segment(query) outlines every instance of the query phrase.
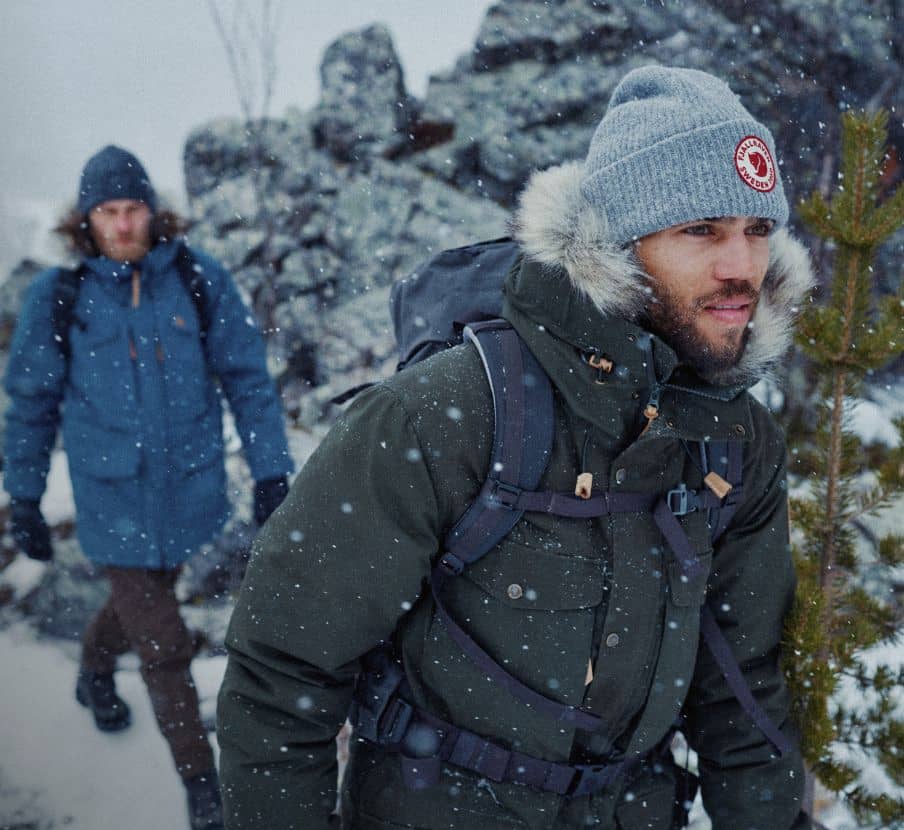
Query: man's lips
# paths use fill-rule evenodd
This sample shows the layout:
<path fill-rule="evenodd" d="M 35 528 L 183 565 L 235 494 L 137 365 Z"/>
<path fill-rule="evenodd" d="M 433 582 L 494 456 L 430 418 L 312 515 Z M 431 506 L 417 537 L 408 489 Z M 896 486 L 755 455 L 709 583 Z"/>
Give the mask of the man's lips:
<path fill-rule="evenodd" d="M 728 325 L 744 325 L 748 322 L 754 305 L 749 298 L 738 298 L 736 299 L 721 299 L 704 305 L 702 309 L 712 319 Z"/>

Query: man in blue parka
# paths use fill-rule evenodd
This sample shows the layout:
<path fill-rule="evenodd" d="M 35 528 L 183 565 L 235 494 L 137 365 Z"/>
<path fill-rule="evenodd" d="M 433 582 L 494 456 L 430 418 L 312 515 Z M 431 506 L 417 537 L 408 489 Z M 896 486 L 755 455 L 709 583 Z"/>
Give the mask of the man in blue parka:
<path fill-rule="evenodd" d="M 79 540 L 87 557 L 104 569 L 111 583 L 110 599 L 85 630 L 76 696 L 90 709 L 100 730 L 115 731 L 130 725 L 129 707 L 116 694 L 113 678 L 117 654 L 136 650 L 158 722 L 187 788 L 192 828 L 222 827 L 214 759 L 199 715 L 197 694 L 189 671 L 194 642 L 180 616 L 173 587 L 181 565 L 220 529 L 228 515 L 222 422 L 222 393 L 229 403 L 255 483 L 255 518 L 261 524 L 285 496 L 291 465 L 279 400 L 266 369 L 263 341 L 229 274 L 211 258 L 184 245 L 178 216 L 158 208 L 155 192 L 140 161 L 122 148 L 107 146 L 90 159 L 83 170 L 76 208 L 56 228 L 82 260 L 75 272 L 57 268 L 39 274 L 26 296 L 11 349 L 5 385 L 11 401 L 7 414 L 4 484 L 10 495 L 10 530 L 21 551 L 36 559 L 50 559 L 52 551 L 48 529 L 40 510 L 52 448 L 61 427 L 76 507 Z"/>

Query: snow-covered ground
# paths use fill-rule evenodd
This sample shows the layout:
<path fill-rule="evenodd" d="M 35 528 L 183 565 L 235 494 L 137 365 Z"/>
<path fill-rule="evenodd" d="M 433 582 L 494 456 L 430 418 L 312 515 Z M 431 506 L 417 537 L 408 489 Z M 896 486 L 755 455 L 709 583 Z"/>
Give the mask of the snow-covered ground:
<path fill-rule="evenodd" d="M 0 712 L 0 828 L 100 830 L 188 830 L 185 794 L 167 747 L 158 730 L 137 662 L 125 660 L 117 674 L 117 689 L 132 709 L 133 723 L 128 730 L 110 735 L 98 731 L 88 710 L 78 705 L 73 694 L 78 662 L 78 645 L 61 641 L 38 640 L 25 622 L 5 629 L 0 637 L 0 665 L 4 666 Z M 191 668 L 200 695 L 205 723 L 213 719 L 216 695 L 225 667 L 225 656 L 196 659 Z"/>

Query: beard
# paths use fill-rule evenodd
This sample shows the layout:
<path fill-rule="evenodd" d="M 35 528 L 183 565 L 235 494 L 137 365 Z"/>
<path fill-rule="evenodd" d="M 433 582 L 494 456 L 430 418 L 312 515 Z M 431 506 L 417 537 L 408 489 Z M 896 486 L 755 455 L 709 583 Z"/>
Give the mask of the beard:
<path fill-rule="evenodd" d="M 719 301 L 743 297 L 750 300 L 755 309 L 760 293 L 747 282 L 731 281 L 718 290 L 687 303 L 659 283 L 650 280 L 651 297 L 642 314 L 642 325 L 672 347 L 681 361 L 706 380 L 718 380 L 723 373 L 733 368 L 738 364 L 749 339 L 751 328 L 749 323 L 742 327 L 724 329 L 724 337 L 713 340 L 697 327 L 697 322 L 706 307 Z"/>

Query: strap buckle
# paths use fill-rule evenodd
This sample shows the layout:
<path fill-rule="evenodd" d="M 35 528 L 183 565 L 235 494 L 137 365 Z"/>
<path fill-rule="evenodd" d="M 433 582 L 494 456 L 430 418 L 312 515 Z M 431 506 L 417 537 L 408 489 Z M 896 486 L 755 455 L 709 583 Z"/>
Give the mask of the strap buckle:
<path fill-rule="evenodd" d="M 383 714 L 378 725 L 380 745 L 400 746 L 413 719 L 414 709 L 409 703 L 396 694 L 390 701 Z"/>
<path fill-rule="evenodd" d="M 687 489 L 686 484 L 682 482 L 678 487 L 667 492 L 666 499 L 667 506 L 674 516 L 683 516 L 696 511 L 698 507 L 696 491 Z"/>
<path fill-rule="evenodd" d="M 491 487 L 488 494 L 488 499 L 491 504 L 511 510 L 517 509 L 517 503 L 523 492 L 522 488 L 509 484 L 493 478 Z"/>
<path fill-rule="evenodd" d="M 450 552 L 445 552 L 438 562 L 439 567 L 448 574 L 452 576 L 457 576 L 461 574 L 464 568 L 464 562 L 461 558 Z"/>

